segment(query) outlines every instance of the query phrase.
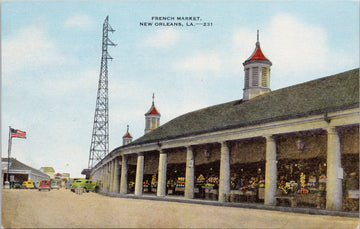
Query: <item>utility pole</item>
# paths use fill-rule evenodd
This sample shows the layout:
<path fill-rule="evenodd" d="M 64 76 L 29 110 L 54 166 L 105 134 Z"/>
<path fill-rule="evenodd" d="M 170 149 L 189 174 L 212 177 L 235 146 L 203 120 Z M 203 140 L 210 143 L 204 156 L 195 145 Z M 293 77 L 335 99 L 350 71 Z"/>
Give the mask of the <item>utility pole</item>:
<path fill-rule="evenodd" d="M 102 48 L 102 52 L 101 65 L 98 86 L 96 104 L 93 127 L 91 144 L 90 149 L 88 167 L 90 169 L 106 156 L 109 152 L 109 128 L 108 105 L 108 66 L 107 64 L 109 59 L 112 60 L 113 58 L 109 55 L 108 50 L 108 46 L 117 46 L 108 38 L 108 33 L 111 32 L 111 33 L 115 31 L 108 22 L 110 16 L 107 16 L 104 22 L 103 27 Z"/>

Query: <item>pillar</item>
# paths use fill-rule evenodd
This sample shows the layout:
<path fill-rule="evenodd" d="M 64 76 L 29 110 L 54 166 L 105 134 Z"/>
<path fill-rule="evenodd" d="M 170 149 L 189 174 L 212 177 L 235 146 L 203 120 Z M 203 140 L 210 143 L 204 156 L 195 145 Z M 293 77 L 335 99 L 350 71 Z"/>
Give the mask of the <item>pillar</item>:
<path fill-rule="evenodd" d="M 185 198 L 193 199 L 194 197 L 194 154 L 191 146 L 187 147 L 186 169 L 185 192 L 184 194 Z"/>
<path fill-rule="evenodd" d="M 119 183 L 118 181 L 120 180 L 118 180 L 119 162 L 118 158 L 115 158 L 114 161 L 114 172 L 113 187 L 113 192 L 118 193 L 119 191 Z"/>
<path fill-rule="evenodd" d="M 266 158 L 265 179 L 265 195 L 264 204 L 267 205 L 276 205 L 276 198 L 277 178 L 277 163 L 276 159 L 277 157 L 276 148 L 276 144 L 275 139 L 271 136 L 266 136 Z"/>
<path fill-rule="evenodd" d="M 327 129 L 328 133 L 327 134 L 327 176 L 326 199 L 326 209 L 331 210 L 342 210 L 342 188 L 343 170 L 341 166 L 341 159 L 340 140 L 339 136 L 334 126 Z"/>
<path fill-rule="evenodd" d="M 113 192 L 113 185 L 114 169 L 114 161 L 113 159 L 110 163 L 110 172 L 109 176 L 110 174 L 109 179 L 109 191 L 112 192 Z"/>
<path fill-rule="evenodd" d="M 101 169 L 101 188 L 103 191 L 104 187 L 104 166 L 102 166 Z"/>
<path fill-rule="evenodd" d="M 166 180 L 167 162 L 167 153 L 162 150 L 160 150 L 159 161 L 158 176 L 157 195 L 162 197 L 166 196 Z"/>
<path fill-rule="evenodd" d="M 225 202 L 229 200 L 230 192 L 230 152 L 228 146 L 226 142 L 222 142 L 221 145 L 221 152 L 220 167 L 220 171 L 219 190 L 219 197 L 218 201 Z"/>
<path fill-rule="evenodd" d="M 106 190 L 106 176 L 107 168 L 107 164 L 103 165 L 103 182 L 102 180 L 103 184 L 103 190 Z"/>
<path fill-rule="evenodd" d="M 107 192 L 108 190 L 108 185 L 109 181 L 108 183 L 109 169 L 109 163 L 106 164 L 105 179 L 105 188 L 104 188 Z"/>
<path fill-rule="evenodd" d="M 109 165 L 108 167 L 108 171 L 107 184 L 108 182 L 107 189 L 109 191 L 111 191 L 111 177 L 112 167 L 112 163 L 111 161 L 107 164 Z"/>
<path fill-rule="evenodd" d="M 120 193 L 123 194 L 127 194 L 128 190 L 128 184 L 127 180 L 128 178 L 128 173 L 127 156 L 125 155 L 122 156 L 121 171 L 120 189 Z"/>
<path fill-rule="evenodd" d="M 144 163 L 144 157 L 143 153 L 139 153 L 137 157 L 137 162 L 136 175 L 135 186 L 135 190 L 134 194 L 137 195 L 142 195 L 143 191 L 143 181 Z"/>

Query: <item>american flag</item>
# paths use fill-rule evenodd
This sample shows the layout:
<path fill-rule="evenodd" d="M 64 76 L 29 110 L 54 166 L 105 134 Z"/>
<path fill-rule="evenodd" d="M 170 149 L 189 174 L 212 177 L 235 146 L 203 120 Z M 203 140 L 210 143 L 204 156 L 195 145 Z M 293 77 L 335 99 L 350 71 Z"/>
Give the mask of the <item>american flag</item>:
<path fill-rule="evenodd" d="M 14 138 L 26 138 L 26 132 L 24 131 L 19 130 L 11 128 L 11 137 Z"/>

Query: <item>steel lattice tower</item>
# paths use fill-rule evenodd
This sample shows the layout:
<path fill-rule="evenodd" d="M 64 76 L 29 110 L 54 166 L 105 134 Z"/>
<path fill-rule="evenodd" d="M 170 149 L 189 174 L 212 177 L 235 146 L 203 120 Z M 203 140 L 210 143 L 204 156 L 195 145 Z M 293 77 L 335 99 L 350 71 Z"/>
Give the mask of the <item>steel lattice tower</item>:
<path fill-rule="evenodd" d="M 89 156 L 88 168 L 90 169 L 106 156 L 109 152 L 109 137 L 108 102 L 108 64 L 107 66 L 108 59 L 112 60 L 113 58 L 109 55 L 108 50 L 108 46 L 117 46 L 109 39 L 108 34 L 110 32 L 114 32 L 115 30 L 111 28 L 110 24 L 108 22 L 109 16 L 107 16 L 104 22 L 103 27 L 102 48 L 102 52 L 101 65 L 98 86 L 96 105 L 94 119 L 93 127 L 91 144 Z"/>

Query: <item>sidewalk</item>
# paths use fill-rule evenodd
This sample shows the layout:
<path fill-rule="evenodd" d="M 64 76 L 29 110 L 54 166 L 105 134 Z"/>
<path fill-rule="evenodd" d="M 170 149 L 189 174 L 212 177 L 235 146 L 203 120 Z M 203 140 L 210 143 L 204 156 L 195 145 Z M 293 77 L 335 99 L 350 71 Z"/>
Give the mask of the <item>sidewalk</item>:
<path fill-rule="evenodd" d="M 144 194 L 141 196 L 137 196 L 133 194 L 129 194 L 123 195 L 123 194 L 104 191 L 103 190 L 98 193 L 105 195 L 115 197 L 126 198 L 139 199 L 143 199 L 159 201 L 166 201 L 183 203 L 187 203 L 207 205 L 229 207 L 234 207 L 254 209 L 271 210 L 276 211 L 298 213 L 316 215 L 344 216 L 345 217 L 360 217 L 359 212 L 332 211 L 330 210 L 310 208 L 303 208 L 276 206 L 270 206 L 259 203 L 245 203 L 225 202 L 221 202 L 213 200 L 195 199 L 188 199 L 182 196 L 174 196 L 170 195 L 163 197 L 158 197 L 154 194 Z"/>

